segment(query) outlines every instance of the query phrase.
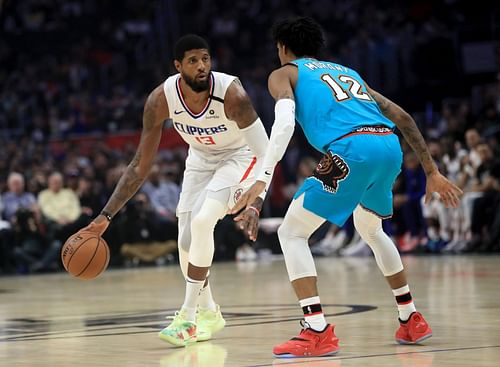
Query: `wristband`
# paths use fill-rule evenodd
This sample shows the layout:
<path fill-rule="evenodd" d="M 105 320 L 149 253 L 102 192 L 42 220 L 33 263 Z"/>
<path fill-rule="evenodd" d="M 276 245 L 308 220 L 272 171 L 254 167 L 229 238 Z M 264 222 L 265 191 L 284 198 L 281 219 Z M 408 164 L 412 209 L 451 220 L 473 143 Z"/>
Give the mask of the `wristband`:
<path fill-rule="evenodd" d="M 257 215 L 258 216 L 260 216 L 260 211 L 256 208 L 253 206 L 249 206 L 248 209 L 250 209 L 254 211 Z"/>
<path fill-rule="evenodd" d="M 112 221 L 113 217 L 109 212 L 103 210 L 100 214 L 102 215 L 110 222 Z"/>

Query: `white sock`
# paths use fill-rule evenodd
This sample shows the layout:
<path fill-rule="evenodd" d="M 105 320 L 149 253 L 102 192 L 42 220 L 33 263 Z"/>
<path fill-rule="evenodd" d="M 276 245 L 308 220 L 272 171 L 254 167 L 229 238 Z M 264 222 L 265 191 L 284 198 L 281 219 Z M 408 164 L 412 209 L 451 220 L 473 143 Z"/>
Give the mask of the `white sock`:
<path fill-rule="evenodd" d="M 211 290 L 210 283 L 208 283 L 206 287 L 204 287 L 200 290 L 200 294 L 198 299 L 198 303 L 199 307 L 204 309 L 208 309 L 212 311 L 216 311 L 217 307 L 217 306 L 213 298 L 213 296 Z"/>
<path fill-rule="evenodd" d="M 407 321 L 412 313 L 416 311 L 416 308 L 413 302 L 409 287 L 408 285 L 404 285 L 406 286 L 391 290 L 396 298 L 397 306 L 398 307 L 399 319 L 402 321 Z"/>
<path fill-rule="evenodd" d="M 323 331 L 327 325 L 324 315 L 321 308 L 320 297 L 316 296 L 314 297 L 307 298 L 299 301 L 304 313 L 304 318 L 310 328 L 316 331 Z"/>
<path fill-rule="evenodd" d="M 198 297 L 205 281 L 203 280 L 195 280 L 188 277 L 186 279 L 186 286 L 185 299 L 182 308 L 186 315 L 186 320 L 193 322 L 195 322 L 196 314 L 196 308 L 198 300 Z"/>

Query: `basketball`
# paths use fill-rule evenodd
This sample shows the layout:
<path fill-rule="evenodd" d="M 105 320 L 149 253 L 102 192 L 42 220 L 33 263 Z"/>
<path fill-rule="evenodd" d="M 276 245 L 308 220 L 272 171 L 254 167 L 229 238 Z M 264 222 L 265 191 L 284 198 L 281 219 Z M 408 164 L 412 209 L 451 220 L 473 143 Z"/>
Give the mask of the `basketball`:
<path fill-rule="evenodd" d="M 110 255 L 108 246 L 104 239 L 95 233 L 91 232 L 79 232 L 68 238 L 61 251 L 61 260 L 67 272 L 80 279 L 93 279 L 100 275 L 108 266 Z"/>

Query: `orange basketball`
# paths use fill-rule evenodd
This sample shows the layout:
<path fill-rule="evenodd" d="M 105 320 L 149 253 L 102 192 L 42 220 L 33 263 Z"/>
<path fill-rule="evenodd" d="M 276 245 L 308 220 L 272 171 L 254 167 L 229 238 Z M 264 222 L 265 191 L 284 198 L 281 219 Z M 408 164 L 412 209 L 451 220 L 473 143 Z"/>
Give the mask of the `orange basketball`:
<path fill-rule="evenodd" d="M 61 251 L 61 259 L 65 269 L 72 275 L 80 279 L 92 279 L 98 276 L 107 268 L 110 257 L 109 248 L 104 239 L 95 233 L 91 232 L 79 232 L 68 238 Z"/>

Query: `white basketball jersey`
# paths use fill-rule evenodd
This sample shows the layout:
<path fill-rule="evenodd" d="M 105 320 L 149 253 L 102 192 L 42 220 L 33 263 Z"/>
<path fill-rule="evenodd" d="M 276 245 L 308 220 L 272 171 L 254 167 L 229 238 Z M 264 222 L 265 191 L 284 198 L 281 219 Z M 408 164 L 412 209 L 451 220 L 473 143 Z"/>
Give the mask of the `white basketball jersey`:
<path fill-rule="evenodd" d="M 223 73 L 211 71 L 210 76 L 210 94 L 206 104 L 202 111 L 196 114 L 191 111 L 185 102 L 180 86 L 180 74 L 172 75 L 165 81 L 163 86 L 173 126 L 190 148 L 198 153 L 207 153 L 216 154 L 240 149 L 246 145 L 246 143 L 236 123 L 226 117 L 224 109 L 224 97 L 229 86 L 237 77 Z"/>

